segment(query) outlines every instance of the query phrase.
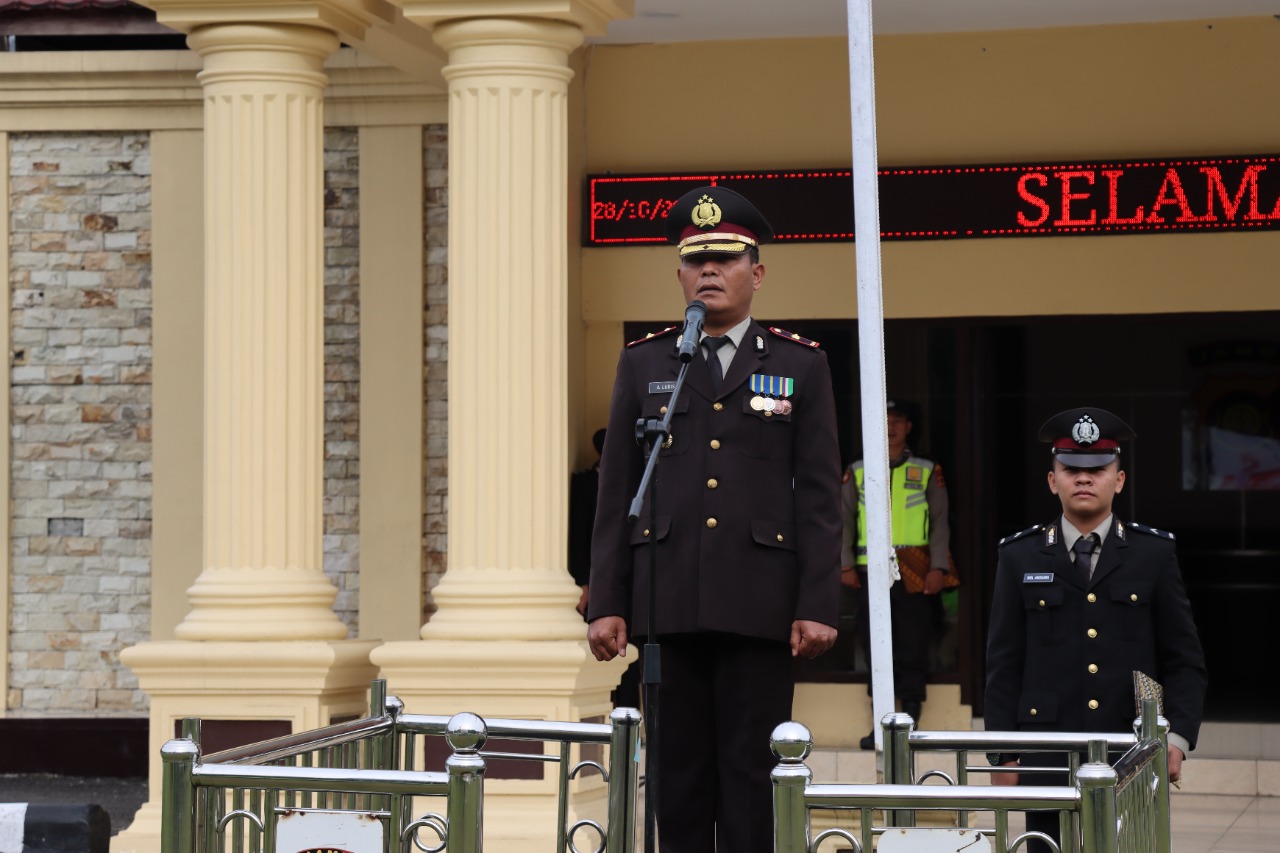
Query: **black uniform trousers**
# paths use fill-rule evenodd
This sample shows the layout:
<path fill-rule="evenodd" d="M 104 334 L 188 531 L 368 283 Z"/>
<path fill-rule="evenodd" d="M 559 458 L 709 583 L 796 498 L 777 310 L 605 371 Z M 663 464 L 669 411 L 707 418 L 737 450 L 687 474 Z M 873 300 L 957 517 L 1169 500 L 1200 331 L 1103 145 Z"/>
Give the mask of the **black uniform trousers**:
<path fill-rule="evenodd" d="M 892 622 L 893 674 L 896 697 L 905 702 L 924 702 L 926 697 L 930 646 L 934 630 L 934 596 L 907 593 L 902 582 L 892 584 L 890 591 L 890 605 Z M 855 624 L 869 673 L 871 666 L 869 600 L 868 580 L 866 570 L 859 566 L 861 586 L 856 592 L 858 597 L 858 612 Z M 869 679 L 867 691 L 870 696 L 872 686 Z"/>
<path fill-rule="evenodd" d="M 658 722 L 658 837 L 661 853 L 772 853 L 773 814 L 770 772 L 776 764 L 769 743 L 773 727 L 790 719 L 794 686 L 790 649 L 788 643 L 723 633 L 669 635 L 660 638 L 662 665 Z"/>

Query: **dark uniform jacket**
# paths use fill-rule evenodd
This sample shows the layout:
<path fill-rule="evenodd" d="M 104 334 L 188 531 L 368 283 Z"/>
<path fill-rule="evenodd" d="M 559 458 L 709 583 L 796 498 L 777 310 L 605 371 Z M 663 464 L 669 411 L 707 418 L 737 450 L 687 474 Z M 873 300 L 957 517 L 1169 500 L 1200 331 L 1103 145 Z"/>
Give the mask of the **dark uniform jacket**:
<path fill-rule="evenodd" d="M 656 468 L 658 597 L 657 634 L 715 631 L 787 641 L 793 620 L 811 620 L 834 626 L 837 620 L 841 534 L 839 457 L 831 379 L 826 357 L 811 341 L 767 330 L 752 320 L 724 377 L 719 395 L 712 395 L 710 370 L 700 354 L 692 360 L 671 426 L 670 447 L 663 449 Z M 599 498 L 592 545 L 589 619 L 613 615 L 626 617 L 630 636 L 647 634 L 650 512 L 647 499 L 637 522 L 629 525 L 626 514 L 643 472 L 645 456 L 633 437 L 636 418 L 661 418 L 680 368 L 674 332 L 628 345 L 620 356 L 600 470 Z M 751 407 L 750 377 L 756 374 L 794 379 L 790 412 L 769 414 Z"/>
<path fill-rule="evenodd" d="M 1130 732 L 1135 715 L 1133 672 L 1139 669 L 1165 686 L 1165 714 L 1173 731 L 1195 746 L 1208 682 L 1202 649 L 1175 554 L 1173 535 L 1144 526 L 1114 519 L 1086 589 L 1064 545 L 1059 522 L 1038 526 L 1001 541 L 988 640 L 985 724 L 988 731 L 1041 730 L 1080 732 Z"/>

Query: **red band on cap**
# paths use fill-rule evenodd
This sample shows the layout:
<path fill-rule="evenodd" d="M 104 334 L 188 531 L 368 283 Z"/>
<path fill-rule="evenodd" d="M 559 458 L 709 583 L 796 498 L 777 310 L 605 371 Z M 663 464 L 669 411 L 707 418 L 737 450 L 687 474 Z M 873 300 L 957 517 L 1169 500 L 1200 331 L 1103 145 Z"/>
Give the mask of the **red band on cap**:
<path fill-rule="evenodd" d="M 1098 451 L 1114 450 L 1120 448 L 1117 441 L 1106 439 L 1101 439 L 1089 445 L 1081 445 L 1069 438 L 1062 438 L 1054 442 L 1052 446 L 1054 450 L 1068 450 L 1089 452 Z"/>

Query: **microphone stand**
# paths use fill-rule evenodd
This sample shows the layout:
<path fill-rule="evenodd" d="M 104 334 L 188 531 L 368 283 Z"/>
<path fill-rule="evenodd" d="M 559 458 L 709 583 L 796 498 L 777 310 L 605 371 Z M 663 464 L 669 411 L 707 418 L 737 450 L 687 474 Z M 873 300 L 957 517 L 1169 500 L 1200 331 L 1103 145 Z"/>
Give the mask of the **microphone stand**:
<path fill-rule="evenodd" d="M 635 425 L 636 440 L 644 445 L 647 458 L 645 470 L 628 512 L 628 521 L 633 524 L 639 517 L 646 493 L 649 499 L 649 559 L 647 635 L 643 653 L 642 680 L 645 709 L 644 724 L 646 738 L 645 853 L 654 853 L 656 837 L 656 806 L 658 794 L 657 727 L 661 678 L 660 645 L 657 638 L 657 491 L 653 473 L 660 456 L 660 448 L 670 435 L 669 429 L 691 360 L 683 362 L 662 420 L 639 418 Z"/>

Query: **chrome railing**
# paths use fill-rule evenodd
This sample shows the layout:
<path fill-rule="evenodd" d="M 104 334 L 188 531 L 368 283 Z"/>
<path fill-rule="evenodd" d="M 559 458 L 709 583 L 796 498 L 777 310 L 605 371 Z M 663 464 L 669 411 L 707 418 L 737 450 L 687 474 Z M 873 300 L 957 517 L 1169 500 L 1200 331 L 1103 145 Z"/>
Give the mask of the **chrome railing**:
<path fill-rule="evenodd" d="M 640 716 L 634 709 L 615 709 L 608 724 L 481 718 L 468 714 L 451 717 L 403 713 L 403 702 L 387 694 L 384 680 L 374 680 L 370 693 L 371 716 L 227 750 L 199 759 L 200 720 L 183 720 L 182 739 L 166 744 L 165 804 L 174 796 L 172 829 L 167 816 L 165 825 L 175 846 L 164 848 L 164 853 L 272 853 L 264 844 L 275 809 L 332 809 L 376 812 L 399 836 L 401 845 L 412 843 L 425 853 L 444 848 L 446 831 L 451 853 L 464 849 L 449 821 L 436 813 L 414 819 L 403 787 L 412 776 L 418 796 L 447 796 L 453 811 L 453 794 L 448 791 L 450 768 L 464 757 L 479 764 L 471 770 L 476 786 L 483 787 L 485 760 L 501 759 L 552 764 L 557 766 L 557 853 L 569 850 L 599 853 L 634 853 Z M 607 824 L 585 819 L 568 826 L 570 781 L 591 770 L 600 774 L 607 786 Z M 444 773 L 428 773 L 416 769 L 426 737 L 444 737 L 453 749 Z M 553 744 L 553 753 L 483 751 L 488 737 Z M 570 763 L 574 744 L 582 751 L 593 744 L 599 754 Z M 573 843 L 588 828 L 598 836 L 594 848 Z M 424 845 L 416 833 L 429 828 L 439 837 L 440 845 Z M 179 845 L 183 831 L 193 832 L 194 847 Z M 237 786 L 238 772 L 246 780 L 272 779 L 269 785 L 250 780 Z M 389 787 L 368 787 L 375 779 Z M 466 733 L 479 726 L 479 737 Z M 179 830 L 178 825 L 190 822 L 189 830 Z M 175 765 L 172 785 L 168 765 Z M 391 843 L 388 853 L 402 849 Z M 191 808 L 180 798 L 190 796 Z"/>
<path fill-rule="evenodd" d="M 779 763 L 773 772 L 776 852 L 781 853 L 812 853 L 829 838 L 839 838 L 852 845 L 856 853 L 871 853 L 875 838 L 894 828 L 925 832 L 937 830 L 915 828 L 916 810 L 956 812 L 956 833 L 980 833 L 992 839 L 997 853 L 1012 853 L 1033 836 L 1053 845 L 1052 839 L 1040 833 L 1025 833 L 1009 839 L 1009 814 L 1031 810 L 1059 812 L 1063 847 L 1089 853 L 1167 853 L 1171 850 L 1167 755 L 1167 722 L 1158 716 L 1154 702 L 1145 702 L 1136 735 L 1003 732 L 913 732 L 910 716 L 892 713 L 884 718 L 885 784 L 814 784 L 805 760 L 813 746 L 808 729 L 793 721 L 775 728 L 772 744 Z M 1035 775 L 1049 773 L 1068 774 L 1068 785 L 1023 787 L 969 784 L 969 774 L 1011 771 Z M 1032 755 L 1067 753 L 1067 766 L 991 767 L 984 756 L 993 752 Z M 858 813 L 856 829 L 831 828 L 811 838 L 811 813 L 815 808 Z M 935 769 L 915 776 L 915 758 L 925 752 L 956 752 L 955 777 Z M 970 828 L 968 818 L 972 811 L 990 812 L 993 829 Z M 1126 750 L 1113 766 L 1107 763 L 1108 753 Z M 982 755 L 981 763 L 970 763 L 971 752 Z M 940 779 L 946 784 L 926 785 L 929 779 Z"/>

